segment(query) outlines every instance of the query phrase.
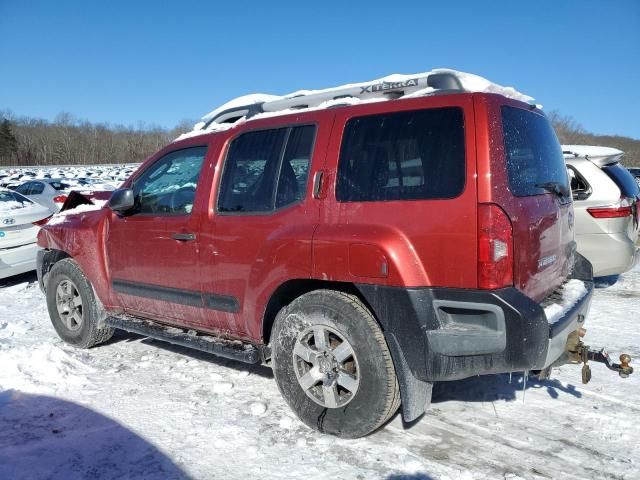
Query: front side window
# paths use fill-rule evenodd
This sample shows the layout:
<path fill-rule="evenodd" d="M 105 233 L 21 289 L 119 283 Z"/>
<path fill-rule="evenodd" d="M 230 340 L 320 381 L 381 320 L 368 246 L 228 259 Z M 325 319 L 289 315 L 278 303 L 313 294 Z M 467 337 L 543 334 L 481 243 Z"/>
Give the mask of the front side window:
<path fill-rule="evenodd" d="M 222 178 L 218 203 L 218 211 L 246 213 L 255 212 L 267 212 L 293 204 L 301 200 L 305 193 L 315 131 L 315 126 L 302 126 L 249 132 L 233 140 L 229 148 Z"/>
<path fill-rule="evenodd" d="M 339 201 L 347 202 L 440 199 L 457 197 L 462 191 L 465 183 L 464 117 L 462 109 L 454 107 L 401 112 L 354 118 L 346 124 L 339 161 L 336 196 Z"/>
<path fill-rule="evenodd" d="M 172 152 L 162 157 L 147 169 L 134 183 L 133 188 L 135 199 L 135 213 L 166 215 L 187 215 L 191 213 L 194 203 L 197 184 L 206 152 L 206 147 L 193 147 Z"/>
<path fill-rule="evenodd" d="M 15 188 L 15 191 L 23 195 L 27 195 L 31 194 L 29 192 L 33 183 L 34 182 L 27 182 Z"/>

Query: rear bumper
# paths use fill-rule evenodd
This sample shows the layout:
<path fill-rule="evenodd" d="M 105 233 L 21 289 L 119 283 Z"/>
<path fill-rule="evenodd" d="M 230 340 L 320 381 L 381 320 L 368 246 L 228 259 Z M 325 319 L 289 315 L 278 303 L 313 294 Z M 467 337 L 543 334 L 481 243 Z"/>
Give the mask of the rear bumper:
<path fill-rule="evenodd" d="M 402 288 L 359 285 L 359 289 L 381 322 L 397 368 L 404 364 L 416 380 L 427 382 L 455 380 L 477 375 L 542 369 L 554 363 L 564 352 L 568 336 L 583 324 L 589 309 L 593 290 L 591 267 L 584 257 L 579 255 L 572 278 L 583 282 L 584 286 L 573 302 L 564 306 L 552 319 L 548 319 L 543 306 L 535 302 L 515 288 L 506 288 L 492 291 L 434 288 Z"/>
<path fill-rule="evenodd" d="M 592 265 L 594 277 L 597 277 L 622 274 L 632 268 L 637 255 L 637 247 L 633 240 L 625 233 L 604 233 L 600 234 L 584 234 L 575 236 L 578 248 L 578 252 L 587 258 Z"/>
<path fill-rule="evenodd" d="M 32 271 L 36 269 L 36 256 L 39 249 L 36 243 L 32 243 L 18 247 L 0 250 L 0 278 L 5 278 L 27 272 Z"/>

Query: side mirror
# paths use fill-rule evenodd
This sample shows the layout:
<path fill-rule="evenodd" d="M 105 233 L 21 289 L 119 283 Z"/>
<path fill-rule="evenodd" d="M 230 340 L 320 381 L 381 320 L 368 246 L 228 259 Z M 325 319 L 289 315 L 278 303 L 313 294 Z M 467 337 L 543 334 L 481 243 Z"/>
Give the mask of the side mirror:
<path fill-rule="evenodd" d="M 108 203 L 109 208 L 115 212 L 122 213 L 133 208 L 135 204 L 135 200 L 134 195 L 132 189 L 118 189 L 113 192 Z"/>

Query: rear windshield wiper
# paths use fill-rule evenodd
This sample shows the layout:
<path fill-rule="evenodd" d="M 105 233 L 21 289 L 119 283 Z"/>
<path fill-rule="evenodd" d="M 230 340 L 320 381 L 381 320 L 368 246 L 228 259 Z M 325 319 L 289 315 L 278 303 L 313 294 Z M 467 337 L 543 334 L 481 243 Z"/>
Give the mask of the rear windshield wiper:
<path fill-rule="evenodd" d="M 544 189 L 551 193 L 552 193 L 560 197 L 564 197 L 569 196 L 569 189 L 563 184 L 558 182 L 550 181 L 551 182 L 540 183 L 535 185 L 536 187 Z"/>

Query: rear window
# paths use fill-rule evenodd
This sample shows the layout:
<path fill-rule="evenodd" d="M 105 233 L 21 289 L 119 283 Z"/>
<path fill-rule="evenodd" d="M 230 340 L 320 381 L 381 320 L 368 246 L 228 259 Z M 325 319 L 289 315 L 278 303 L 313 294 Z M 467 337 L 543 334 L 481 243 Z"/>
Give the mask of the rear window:
<path fill-rule="evenodd" d="M 12 208 L 18 208 L 22 206 L 26 206 L 34 204 L 33 202 L 21 195 L 12 191 L 0 191 L 0 210 L 6 210 Z"/>
<path fill-rule="evenodd" d="M 70 188 L 70 185 L 65 183 L 59 182 L 49 182 L 49 183 L 54 189 L 58 191 L 65 190 Z"/>
<path fill-rule="evenodd" d="M 503 106 L 501 110 L 505 150 L 510 190 L 514 196 L 529 196 L 547 193 L 540 185 L 551 183 L 556 183 L 560 185 L 568 192 L 569 185 L 567 169 L 560 144 L 552 127 L 546 118 L 542 115 L 515 107 Z"/>
<path fill-rule="evenodd" d="M 620 189 L 623 196 L 634 198 L 640 196 L 640 191 L 639 187 L 631 173 L 619 164 L 612 165 L 603 167 L 602 169 L 616 184 Z"/>
<path fill-rule="evenodd" d="M 336 196 L 342 202 L 440 199 L 457 197 L 462 191 L 465 183 L 464 121 L 462 108 L 445 108 L 402 112 L 354 118 L 346 124 L 339 162 Z"/>

